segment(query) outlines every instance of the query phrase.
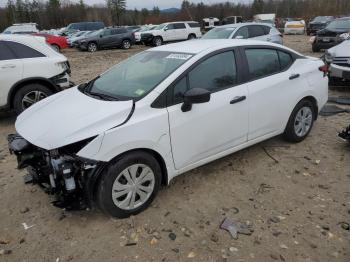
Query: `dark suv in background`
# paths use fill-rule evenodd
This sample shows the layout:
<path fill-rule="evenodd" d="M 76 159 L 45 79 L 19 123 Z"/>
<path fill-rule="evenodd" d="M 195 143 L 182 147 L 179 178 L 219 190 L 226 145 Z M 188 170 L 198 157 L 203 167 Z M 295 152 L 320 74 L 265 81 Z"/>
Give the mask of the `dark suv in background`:
<path fill-rule="evenodd" d="M 313 35 L 318 31 L 323 29 L 326 28 L 327 25 L 334 20 L 334 17 L 332 16 L 317 16 L 319 17 L 315 17 L 312 21 L 310 21 L 307 27 L 307 35 Z"/>
<path fill-rule="evenodd" d="M 318 52 L 322 49 L 327 49 L 337 45 L 345 40 L 349 36 L 346 34 L 350 33 L 350 17 L 342 17 L 344 18 L 339 18 L 335 20 L 328 24 L 326 28 L 317 32 L 315 37 L 312 43 L 312 51 L 314 52 Z"/>
<path fill-rule="evenodd" d="M 105 24 L 102 22 L 79 22 L 75 23 L 72 23 L 67 26 L 61 33 L 61 35 L 66 36 L 79 31 L 94 31 L 99 30 L 105 28 Z"/>
<path fill-rule="evenodd" d="M 81 50 L 86 50 L 90 52 L 94 52 L 99 49 L 114 48 L 119 48 L 128 49 L 135 44 L 135 40 L 134 33 L 126 28 L 105 28 L 86 38 L 82 39 L 77 43 L 77 47 Z"/>

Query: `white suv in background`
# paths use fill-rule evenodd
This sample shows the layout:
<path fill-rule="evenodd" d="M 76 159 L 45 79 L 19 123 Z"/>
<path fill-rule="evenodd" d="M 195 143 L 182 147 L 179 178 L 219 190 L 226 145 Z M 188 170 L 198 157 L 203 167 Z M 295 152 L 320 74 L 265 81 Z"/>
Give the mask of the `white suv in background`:
<path fill-rule="evenodd" d="M 53 50 L 50 46 L 46 44 L 45 39 L 41 37 L 28 36 L 22 35 L 0 35 L 0 109 L 14 109 L 18 114 L 33 104 L 50 95 L 70 86 L 70 67 L 66 57 Z"/>
<path fill-rule="evenodd" d="M 160 46 L 165 42 L 169 42 L 186 40 L 198 38 L 202 36 L 199 23 L 194 21 L 189 21 L 185 22 L 176 22 L 164 23 L 158 26 L 152 30 L 141 33 L 141 42 L 147 45 Z"/>

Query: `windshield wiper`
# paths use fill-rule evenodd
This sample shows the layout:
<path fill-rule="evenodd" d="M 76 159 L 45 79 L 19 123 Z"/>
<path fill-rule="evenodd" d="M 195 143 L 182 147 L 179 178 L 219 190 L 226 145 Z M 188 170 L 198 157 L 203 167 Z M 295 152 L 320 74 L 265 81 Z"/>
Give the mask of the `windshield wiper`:
<path fill-rule="evenodd" d="M 100 93 L 92 92 L 87 92 L 85 93 L 91 96 L 97 97 L 104 100 L 111 101 L 118 101 L 119 99 L 115 97 L 108 95 Z"/>

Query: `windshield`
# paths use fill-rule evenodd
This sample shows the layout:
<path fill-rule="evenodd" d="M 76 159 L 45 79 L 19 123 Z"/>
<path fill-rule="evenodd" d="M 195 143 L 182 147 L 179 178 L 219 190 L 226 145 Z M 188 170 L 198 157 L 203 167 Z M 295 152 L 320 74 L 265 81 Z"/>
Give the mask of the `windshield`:
<path fill-rule="evenodd" d="M 329 29 L 349 29 L 350 31 L 350 19 L 346 20 L 336 20 L 330 23 L 327 27 Z"/>
<path fill-rule="evenodd" d="M 159 30 L 163 29 L 166 25 L 166 23 L 162 23 L 164 24 L 161 24 L 155 27 L 154 30 Z"/>
<path fill-rule="evenodd" d="M 212 29 L 203 36 L 202 39 L 228 39 L 233 32 L 236 28 L 234 27 L 230 27 L 228 28 L 214 28 Z"/>
<path fill-rule="evenodd" d="M 138 99 L 143 97 L 159 84 L 167 77 L 189 59 L 192 57 L 192 54 L 179 53 L 159 51 L 145 51 L 130 58 L 116 65 L 109 70 L 94 81 L 86 92 L 92 95 L 106 96 L 121 100 Z"/>
<path fill-rule="evenodd" d="M 314 18 L 313 22 L 326 22 L 330 20 L 330 18 L 328 17 L 320 16 L 315 18 Z"/>

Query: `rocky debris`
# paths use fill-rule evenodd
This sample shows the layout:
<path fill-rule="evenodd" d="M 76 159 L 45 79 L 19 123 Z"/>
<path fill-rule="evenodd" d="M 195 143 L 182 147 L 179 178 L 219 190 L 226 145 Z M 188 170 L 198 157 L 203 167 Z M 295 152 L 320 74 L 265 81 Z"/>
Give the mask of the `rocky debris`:
<path fill-rule="evenodd" d="M 236 221 L 232 221 L 227 218 L 225 218 L 222 223 L 221 222 L 220 229 L 222 229 L 228 231 L 231 235 L 233 239 L 238 239 L 238 234 L 251 235 L 254 231 L 252 227 L 252 225 L 250 221 L 246 221 L 246 223 L 241 223 Z"/>
<path fill-rule="evenodd" d="M 151 245 L 154 245 L 158 243 L 158 240 L 157 239 L 153 237 L 150 242 Z"/>
<path fill-rule="evenodd" d="M 9 244 L 11 242 L 8 240 L 0 239 L 0 244 L 5 245 Z"/>
<path fill-rule="evenodd" d="M 188 258 L 192 258 L 196 257 L 196 253 L 192 251 L 188 254 L 187 258 L 188 256 Z"/>
<path fill-rule="evenodd" d="M 279 260 L 279 259 L 278 255 L 274 254 L 270 254 L 270 257 L 274 260 Z"/>
<path fill-rule="evenodd" d="M 8 249 L 0 249 L 0 255 L 8 255 L 12 253 L 12 250 Z"/>
<path fill-rule="evenodd" d="M 190 231 L 192 230 L 187 229 L 189 228 L 183 227 L 182 226 L 181 230 L 186 237 L 190 237 L 192 232 Z"/>
<path fill-rule="evenodd" d="M 238 252 L 238 249 L 235 247 L 230 247 L 229 250 L 231 252 Z"/>
<path fill-rule="evenodd" d="M 173 248 L 172 251 L 176 253 L 179 253 L 180 252 L 178 248 Z"/>
<path fill-rule="evenodd" d="M 24 214 L 25 213 L 29 212 L 30 209 L 28 207 L 24 207 L 20 209 L 20 213 Z"/>
<path fill-rule="evenodd" d="M 349 223 L 343 222 L 340 223 L 342 229 L 347 230 L 349 231 L 350 229 L 350 227 Z"/>
<path fill-rule="evenodd" d="M 280 244 L 280 248 L 283 249 L 288 249 L 288 247 L 284 244 Z"/>
<path fill-rule="evenodd" d="M 168 235 L 171 240 L 174 241 L 175 241 L 176 237 L 177 237 L 175 233 L 171 232 L 172 233 L 168 233 L 170 234 Z"/>
<path fill-rule="evenodd" d="M 270 192 L 271 189 L 274 189 L 274 187 L 265 183 L 261 183 L 256 193 L 257 194 L 261 194 Z"/>
<path fill-rule="evenodd" d="M 320 184 L 317 186 L 321 189 L 327 190 L 331 188 L 330 187 L 329 185 Z"/>
<path fill-rule="evenodd" d="M 23 244 L 25 242 L 25 238 L 22 238 L 19 240 L 19 244 Z"/>
<path fill-rule="evenodd" d="M 310 247 L 314 249 L 318 248 L 317 247 L 317 245 L 313 243 L 310 243 Z"/>
<path fill-rule="evenodd" d="M 219 241 L 219 238 L 217 234 L 213 233 L 212 233 L 210 237 L 210 240 L 216 243 L 217 242 Z"/>
<path fill-rule="evenodd" d="M 274 216 L 270 218 L 269 218 L 267 222 L 268 224 L 273 223 L 279 223 L 281 221 L 279 217 L 275 216 Z"/>
<path fill-rule="evenodd" d="M 327 231 L 331 230 L 329 229 L 331 228 L 327 225 L 322 225 L 321 228 Z"/>

